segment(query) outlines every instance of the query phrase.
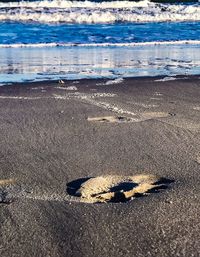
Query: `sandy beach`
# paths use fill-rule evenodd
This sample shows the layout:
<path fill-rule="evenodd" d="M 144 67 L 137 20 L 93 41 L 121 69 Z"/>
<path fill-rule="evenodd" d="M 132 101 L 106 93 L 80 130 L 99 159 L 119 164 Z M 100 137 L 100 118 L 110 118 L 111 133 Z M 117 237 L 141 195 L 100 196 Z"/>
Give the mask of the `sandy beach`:
<path fill-rule="evenodd" d="M 123 80 L 90 80 L 68 81 L 50 81 L 31 83 L 21 83 L 0 87 L 0 257 L 48 257 L 79 257 L 107 256 L 168 257 L 181 256 L 196 257 L 200 255 L 199 235 L 200 231 L 200 196 L 200 76 L 181 76 L 177 77 L 128 78 Z M 71 182 L 80 179 L 96 178 L 97 177 L 106 177 L 106 186 L 97 190 L 91 180 L 83 184 L 76 195 L 69 195 L 67 188 Z M 128 201 L 110 202 L 110 199 L 116 199 L 115 191 L 109 190 L 114 186 Z M 172 182 L 154 191 L 149 191 L 153 185 L 159 185 L 160 177 Z M 83 197 L 93 197 L 95 192 L 95 201 L 85 202 Z M 121 188 L 122 182 L 128 186 L 129 193 Z M 139 175 L 146 176 L 143 182 Z M 87 191 L 88 184 L 93 193 Z M 136 185 L 140 188 L 133 192 Z M 100 194 L 102 200 L 98 203 Z"/>

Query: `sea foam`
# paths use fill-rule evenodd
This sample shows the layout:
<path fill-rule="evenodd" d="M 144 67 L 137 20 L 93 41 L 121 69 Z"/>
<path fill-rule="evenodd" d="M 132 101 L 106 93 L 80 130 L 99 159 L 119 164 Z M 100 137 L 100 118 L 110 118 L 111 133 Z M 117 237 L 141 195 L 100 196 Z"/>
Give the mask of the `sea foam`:
<path fill-rule="evenodd" d="M 25 44 L 21 43 L 11 44 L 0 44 L 0 48 L 36 48 L 55 47 L 75 47 L 73 46 L 82 47 L 129 47 L 148 46 L 152 46 L 175 45 L 200 45 L 200 40 L 180 40 L 176 41 L 163 41 L 143 42 L 123 43 L 82 43 L 78 44 L 72 43 L 35 43 Z"/>
<path fill-rule="evenodd" d="M 127 22 L 149 22 L 180 21 L 200 21 L 200 4 L 198 3 L 190 5 L 180 4 L 166 4 L 154 3 L 147 0 L 138 2 L 128 1 L 121 1 L 99 2 L 86 1 L 48 0 L 43 1 L 29 2 L 24 1 L 20 2 L 0 3 L 0 21 L 18 21 L 29 22 L 52 23 L 104 23 Z"/>

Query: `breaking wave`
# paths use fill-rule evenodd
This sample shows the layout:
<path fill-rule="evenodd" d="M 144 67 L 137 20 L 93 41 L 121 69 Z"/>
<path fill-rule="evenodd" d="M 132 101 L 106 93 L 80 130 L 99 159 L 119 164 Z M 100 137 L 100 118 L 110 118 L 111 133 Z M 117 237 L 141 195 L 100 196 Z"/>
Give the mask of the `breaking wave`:
<path fill-rule="evenodd" d="M 151 2 L 147 0 L 138 2 L 128 1 L 93 2 L 91 1 L 78 1 L 56 0 L 46 0 L 42 1 L 27 2 L 25 1 L 20 2 L 0 3 L 0 21 L 16 21 L 29 22 L 52 23 L 105 23 L 128 22 L 153 22 L 176 21 L 200 21 L 200 3 L 190 4 L 191 5 L 181 4 L 164 4 Z"/>

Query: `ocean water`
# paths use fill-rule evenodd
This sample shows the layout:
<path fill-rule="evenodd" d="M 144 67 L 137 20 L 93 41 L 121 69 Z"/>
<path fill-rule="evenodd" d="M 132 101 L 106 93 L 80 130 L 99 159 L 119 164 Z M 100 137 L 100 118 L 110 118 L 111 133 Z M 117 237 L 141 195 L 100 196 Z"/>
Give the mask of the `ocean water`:
<path fill-rule="evenodd" d="M 137 2 L 133 1 L 78 1 L 56 0 L 44 0 L 40 1 L 0 2 L 0 84 L 13 82 L 63 78 L 68 79 L 103 77 L 111 78 L 117 77 L 168 75 L 200 74 L 200 1 L 188 2 L 158 3 L 147 0 Z"/>

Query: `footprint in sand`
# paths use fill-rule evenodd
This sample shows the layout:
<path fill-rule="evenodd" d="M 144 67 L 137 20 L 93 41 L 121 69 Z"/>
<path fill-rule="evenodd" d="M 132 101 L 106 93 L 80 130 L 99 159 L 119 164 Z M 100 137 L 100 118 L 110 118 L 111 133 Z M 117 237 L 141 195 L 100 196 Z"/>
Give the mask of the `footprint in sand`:
<path fill-rule="evenodd" d="M 92 117 L 88 117 L 87 120 L 91 122 L 102 122 L 119 123 L 136 122 L 144 121 L 146 120 L 159 118 L 163 118 L 171 116 L 175 116 L 177 114 L 172 113 L 162 112 L 146 112 L 144 113 L 138 114 L 138 115 L 133 118 L 134 117 L 116 116 L 108 116 Z"/>
<path fill-rule="evenodd" d="M 88 117 L 88 119 L 86 120 L 93 122 L 105 122 L 116 123 L 131 122 L 133 121 L 132 118 L 121 116 L 101 116 L 99 117 Z"/>
<path fill-rule="evenodd" d="M 142 113 L 141 116 L 144 120 L 152 119 L 157 118 L 163 118 L 171 116 L 175 116 L 175 115 L 174 113 L 160 112 L 144 112 L 146 113 Z"/>
<path fill-rule="evenodd" d="M 12 202 L 12 198 L 9 191 L 10 187 L 12 187 L 15 182 L 13 179 L 3 179 L 5 180 L 0 180 L 0 204 L 8 204 Z"/>
<path fill-rule="evenodd" d="M 92 178 L 84 178 L 75 180 L 67 184 L 67 193 L 72 196 L 79 197 L 81 202 L 92 203 L 98 203 L 115 202 L 117 203 L 122 202 L 126 202 L 135 198 L 139 197 L 153 193 L 159 192 L 160 190 L 168 188 L 169 184 L 175 181 L 172 180 L 152 175 L 146 175 L 124 176 L 117 176 L 107 175 L 109 176 L 104 176 Z"/>

